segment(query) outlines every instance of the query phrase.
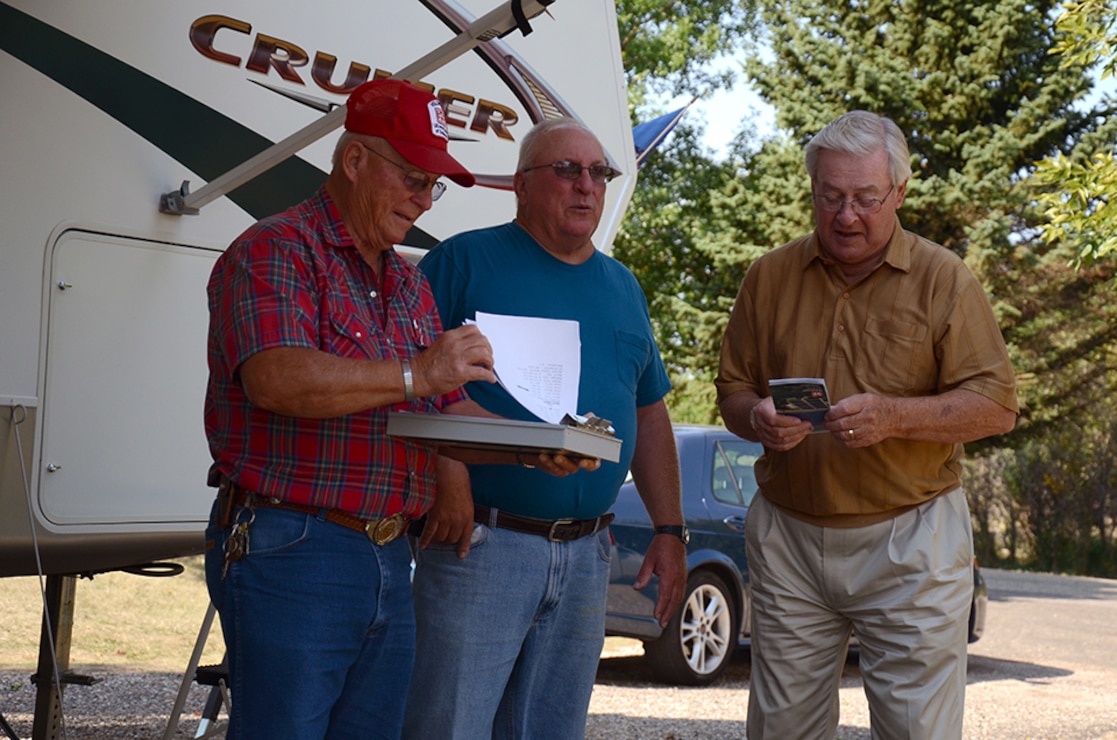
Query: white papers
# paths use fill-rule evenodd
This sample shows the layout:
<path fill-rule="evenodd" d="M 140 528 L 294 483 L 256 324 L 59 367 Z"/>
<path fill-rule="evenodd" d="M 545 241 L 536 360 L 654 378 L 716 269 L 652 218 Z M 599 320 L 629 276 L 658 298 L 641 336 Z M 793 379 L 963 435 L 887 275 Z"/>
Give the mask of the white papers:
<path fill-rule="evenodd" d="M 475 322 L 493 347 L 494 370 L 502 387 L 532 414 L 547 423 L 558 424 L 566 413 L 575 416 L 580 378 L 580 344 L 579 325 L 577 321 L 502 315 L 477 312 Z"/>

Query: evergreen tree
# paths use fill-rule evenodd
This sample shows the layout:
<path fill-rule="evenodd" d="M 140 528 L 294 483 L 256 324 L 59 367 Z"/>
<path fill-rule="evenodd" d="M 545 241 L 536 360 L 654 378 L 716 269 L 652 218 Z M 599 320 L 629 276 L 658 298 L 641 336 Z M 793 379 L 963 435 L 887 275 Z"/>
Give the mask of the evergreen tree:
<path fill-rule="evenodd" d="M 772 56 L 751 61 L 746 68 L 762 97 L 774 106 L 782 137 L 765 143 L 756 161 L 770 161 L 756 181 L 758 192 L 724 199 L 714 220 L 723 223 L 722 248 L 754 244 L 768 232 L 779 237 L 766 245 L 771 248 L 786 240 L 786 227 L 798 212 L 800 235 L 813 228 L 807 177 L 802 165 L 802 146 L 825 124 L 847 110 L 867 109 L 895 120 L 908 137 L 914 173 L 900 217 L 905 227 L 962 254 L 986 285 L 1022 374 L 1036 370 L 1030 361 L 1044 354 L 1031 343 L 1049 338 L 1035 331 L 1033 297 L 1057 294 L 1067 283 L 1039 235 L 1041 219 L 1029 176 L 1040 159 L 1071 149 L 1100 126 L 1096 115 L 1076 107 L 1092 86 L 1084 64 L 1063 64 L 1048 52 L 1061 38 L 1052 21 L 1058 0 L 906 0 L 780 0 L 765 7 Z M 758 201 L 776 205 L 777 222 L 756 226 Z M 740 247 L 736 258 L 745 266 L 755 257 L 755 247 Z M 1042 398 L 1021 388 L 1029 410 Z"/>
<path fill-rule="evenodd" d="M 705 313 L 727 314 L 739 276 L 728 276 L 695 241 L 707 230 L 712 196 L 731 186 L 735 170 L 728 164 L 715 162 L 698 141 L 699 129 L 684 122 L 673 131 L 670 143 L 648 159 L 641 170 L 635 194 L 613 248 L 613 255 L 632 269 L 644 289 L 661 353 L 676 388 L 671 399 L 673 418 L 680 421 L 711 422 L 716 416 L 708 363 L 695 363 L 701 349 L 721 340 L 710 335 L 709 324 L 703 321 Z"/>
<path fill-rule="evenodd" d="M 633 271 L 646 292 L 657 337 L 675 388 L 669 400 L 676 421 L 713 421 L 716 415 L 708 363 L 700 367 L 697 377 L 692 371 L 696 345 L 709 345 L 713 340 L 699 318 L 709 304 L 724 300 L 719 271 L 696 249 L 695 240 L 707 230 L 711 196 L 729 186 L 733 173 L 732 167 L 719 161 L 699 143 L 699 123 L 691 113 L 643 165 L 625 220 L 613 246 L 613 254 Z M 653 103 L 662 97 L 698 97 L 733 84 L 735 73 L 729 69 L 718 69 L 717 61 L 748 47 L 759 21 L 753 0 L 617 0 L 617 15 L 633 124 L 663 113 Z"/>
<path fill-rule="evenodd" d="M 1027 209 L 1028 195 L 1015 185 L 1038 161 L 1063 149 L 1088 131 L 1089 119 L 1072 107 L 1086 94 L 1091 83 L 1080 65 L 1063 68 L 1048 52 L 1056 40 L 1051 14 L 1058 0 L 909 0 L 903 3 L 886 0 L 785 0 L 768 5 L 765 14 L 774 60 L 753 60 L 747 68 L 761 95 L 777 109 L 777 122 L 800 147 L 829 121 L 850 109 L 867 109 L 893 119 L 908 136 L 914 174 L 903 213 L 904 226 L 971 258 L 980 266 L 992 249 L 998 262 L 1009 247 L 1007 235 L 1027 236 L 1036 223 Z"/>

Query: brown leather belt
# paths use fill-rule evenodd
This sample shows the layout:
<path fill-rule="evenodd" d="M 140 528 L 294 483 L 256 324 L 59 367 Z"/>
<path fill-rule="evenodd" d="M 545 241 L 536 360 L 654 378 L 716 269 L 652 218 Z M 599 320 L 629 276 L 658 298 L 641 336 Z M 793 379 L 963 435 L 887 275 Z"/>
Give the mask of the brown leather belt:
<path fill-rule="evenodd" d="M 365 534 L 371 541 L 378 545 L 386 545 L 406 533 L 411 522 L 400 512 L 385 518 L 366 520 L 340 510 L 308 505 L 291 503 L 272 497 L 261 496 L 245 490 L 228 479 L 224 479 L 219 489 L 218 496 L 219 525 L 224 528 L 230 525 L 235 510 L 241 506 L 247 505 L 259 508 L 274 508 L 294 511 L 317 516 L 322 515 L 326 520 Z"/>
<path fill-rule="evenodd" d="M 520 532 L 542 536 L 554 542 L 565 542 L 575 540 L 599 532 L 610 524 L 615 515 L 608 513 L 594 519 L 585 520 L 571 519 L 546 520 L 519 516 L 499 510 L 495 510 L 495 522 L 493 510 L 487 507 L 475 506 L 474 522 Z"/>

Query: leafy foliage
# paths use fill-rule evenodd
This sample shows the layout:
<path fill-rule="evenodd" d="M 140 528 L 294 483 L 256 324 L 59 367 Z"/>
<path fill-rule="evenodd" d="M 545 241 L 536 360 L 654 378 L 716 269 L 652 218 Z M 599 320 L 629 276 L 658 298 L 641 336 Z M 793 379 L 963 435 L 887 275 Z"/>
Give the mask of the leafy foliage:
<path fill-rule="evenodd" d="M 1080 266 L 1111 257 L 1117 250 L 1117 164 L 1114 157 L 1117 128 L 1114 106 L 1110 100 L 1098 114 L 1105 122 L 1101 124 L 1101 135 L 1083 140 L 1071 156 L 1059 155 L 1042 163 L 1036 174 L 1036 182 L 1045 189 L 1039 196 L 1048 220 L 1044 227 L 1044 238 L 1050 243 L 1065 241 L 1075 251 L 1073 263 Z M 1117 7 L 1095 0 L 1066 3 L 1056 25 L 1065 33 L 1051 51 L 1059 56 L 1063 67 L 1101 65 L 1103 79 L 1113 77 L 1117 67 Z"/>
<path fill-rule="evenodd" d="M 1065 420 L 1015 450 L 1006 448 L 967 461 L 964 479 L 974 520 L 975 553 L 984 565 L 1024 566 L 1051 572 L 1067 572 L 1117 578 L 1117 477 L 1117 419 L 1111 409 L 1098 408 L 1097 424 L 1087 429 Z"/>
<path fill-rule="evenodd" d="M 966 479 L 983 561 L 1117 575 L 1115 476 L 1117 449 L 1117 306 L 1112 301 L 1112 254 L 1117 227 L 1112 221 L 1113 168 L 1117 123 L 1109 100 L 1084 109 L 1082 102 L 1092 86 L 1088 68 L 1100 62 L 1113 74 L 1115 9 L 1103 0 L 1083 0 L 1060 7 L 1055 0 L 773 0 L 762 9 L 769 53 L 748 55 L 743 68 L 762 97 L 776 108 L 777 133 L 762 140 L 745 128 L 724 162 L 699 145 L 697 131 L 684 124 L 646 165 L 614 252 L 644 284 L 661 347 L 676 386 L 669 401 L 676 421 L 716 421 L 712 384 L 723 328 L 742 276 L 757 256 L 812 229 L 809 183 L 802 162 L 802 147 L 822 126 L 849 109 L 865 109 L 889 116 L 908 134 L 914 173 L 901 216 L 906 227 L 959 252 L 983 281 L 1000 319 L 1018 375 L 1023 414 L 1016 433 L 966 446 L 973 456 Z M 634 114 L 652 92 L 697 94 L 728 79 L 700 68 L 735 45 L 751 54 L 751 27 L 741 3 L 619 2 L 618 7 Z M 723 36 L 705 24 L 719 11 L 730 21 Z"/>
<path fill-rule="evenodd" d="M 778 0 L 764 9 L 773 57 L 750 59 L 745 68 L 763 97 L 773 104 L 786 136 L 763 143 L 753 162 L 765 167 L 752 174 L 757 192 L 740 193 L 716 203 L 724 247 L 760 241 L 750 204 L 764 202 L 771 247 L 787 240 L 794 226 L 800 235 L 810 230 L 809 190 L 801 161 L 802 146 L 824 125 L 847 110 L 863 108 L 892 118 L 908 136 L 914 174 L 900 215 L 905 227 L 960 253 L 983 281 L 1006 332 L 1019 373 L 1045 380 L 1025 388 L 1025 429 L 1034 413 L 1044 414 L 1050 397 L 1070 398 L 1069 390 L 1082 376 L 1070 358 L 1096 340 L 1103 347 L 1110 331 L 1098 314 L 1083 315 L 1100 274 L 1078 277 L 1058 268 L 1060 250 L 1038 238 L 1042 221 L 1029 175 L 1041 158 L 1073 151 L 1077 143 L 1101 134 L 1097 115 L 1077 108 L 1091 84 L 1083 64 L 1063 64 L 1048 52 L 1062 37 L 1049 21 L 1056 0 L 1034 3 L 1018 0 L 916 1 L 902 2 L 814 0 Z M 1063 310 L 1053 317 L 1034 301 L 1060 298 Z M 740 249 L 735 259 L 744 267 L 755 258 L 754 250 Z M 1099 376 L 1086 396 L 1091 397 L 1111 384 Z M 973 446 L 977 449 L 1004 441 L 994 440 Z"/>
<path fill-rule="evenodd" d="M 710 63 L 742 47 L 755 31 L 757 21 L 751 0 L 617 0 L 616 10 L 631 110 L 634 114 L 654 95 L 696 95 L 732 85 L 733 73 L 713 71 Z"/>
<path fill-rule="evenodd" d="M 644 164 L 623 227 L 613 246 L 613 254 L 632 269 L 646 292 L 659 343 L 675 386 L 671 401 L 675 420 L 705 422 L 716 420 L 709 349 L 721 340 L 709 319 L 726 314 L 737 284 L 723 277 L 697 241 L 707 231 L 711 197 L 732 184 L 734 169 L 732 163 L 718 162 L 699 144 L 699 127 L 686 118 Z M 660 97 L 701 96 L 720 88 L 731 87 L 736 76 L 731 68 L 718 65 L 728 55 L 749 47 L 760 23 L 753 0 L 617 0 L 617 16 L 628 86 L 630 110 L 634 123 L 660 113 L 651 102 Z M 706 359 L 695 363 L 697 354 Z"/>
<path fill-rule="evenodd" d="M 714 163 L 698 142 L 698 130 L 683 123 L 673 132 L 670 144 L 652 155 L 642 169 L 637 191 L 623 227 L 614 244 L 613 255 L 630 266 L 645 290 L 663 359 L 673 377 L 681 380 L 689 376 L 712 383 L 710 358 L 721 340 L 713 317 L 726 317 L 741 276 L 723 272 L 695 237 L 705 232 L 711 207 L 710 198 L 731 185 L 734 173 L 731 165 Z M 707 359 L 700 365 L 694 361 L 699 355 Z M 702 418 L 689 418 L 693 421 L 708 420 L 709 412 Z M 707 398 L 713 409 L 713 396 Z"/>
<path fill-rule="evenodd" d="M 765 12 L 775 61 L 752 60 L 746 68 L 763 96 L 777 107 L 777 121 L 801 146 L 826 123 L 849 109 L 866 109 L 892 118 L 908 135 L 914 173 L 903 215 L 905 226 L 964 255 L 969 251 L 979 267 L 987 257 L 983 253 L 992 249 L 994 265 L 1011 246 L 1003 238 L 1006 228 L 985 226 L 985 220 L 1006 221 L 1009 233 L 1026 235 L 1036 222 L 1025 193 L 1015 186 L 1036 161 L 1059 151 L 1089 128 L 1087 118 L 1071 106 L 1087 92 L 1089 82 L 1079 65 L 1062 66 L 1047 53 L 1057 39 L 1048 19 L 1054 1 L 1031 3 L 1024 0 L 912 1 L 907 2 L 786 0 L 769 5 Z"/>

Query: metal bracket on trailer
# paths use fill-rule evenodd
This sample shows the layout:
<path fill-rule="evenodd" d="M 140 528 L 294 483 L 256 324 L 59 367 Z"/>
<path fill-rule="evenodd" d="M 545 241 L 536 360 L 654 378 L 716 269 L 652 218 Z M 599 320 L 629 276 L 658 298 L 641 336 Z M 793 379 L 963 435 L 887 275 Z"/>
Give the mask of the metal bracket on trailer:
<path fill-rule="evenodd" d="M 165 213 L 179 215 L 197 215 L 200 210 L 196 207 L 187 207 L 186 200 L 189 196 L 189 180 L 184 180 L 178 190 L 165 193 L 160 196 L 159 211 Z"/>
<path fill-rule="evenodd" d="M 189 193 L 189 183 L 184 181 L 179 190 L 166 192 L 160 196 L 159 211 L 174 215 L 196 215 L 202 207 L 278 164 L 297 152 L 344 124 L 346 106 L 340 105 L 321 118 L 268 148 L 205 185 L 195 192 Z M 510 0 L 506 5 L 495 9 L 475 21 L 455 37 L 397 72 L 391 77 L 399 79 L 419 80 L 482 43 L 504 36 L 517 29 L 525 35 L 532 31 L 528 21 L 543 13 L 556 0 Z"/>

